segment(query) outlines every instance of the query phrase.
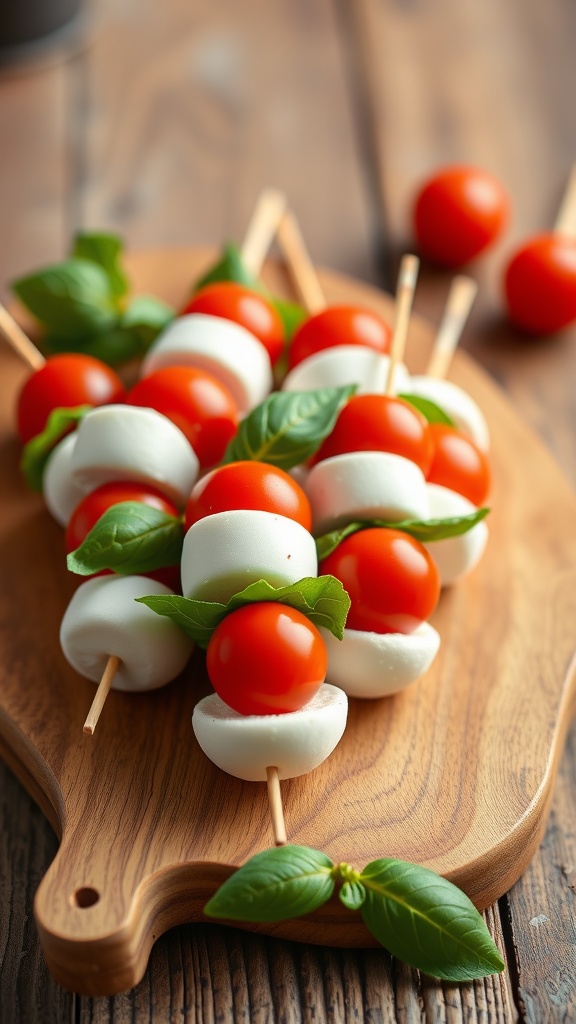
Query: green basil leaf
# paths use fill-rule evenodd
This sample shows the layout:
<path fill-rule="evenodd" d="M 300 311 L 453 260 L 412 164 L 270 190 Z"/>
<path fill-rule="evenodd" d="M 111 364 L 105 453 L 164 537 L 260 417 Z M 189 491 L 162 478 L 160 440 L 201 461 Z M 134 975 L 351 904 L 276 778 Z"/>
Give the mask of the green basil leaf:
<path fill-rule="evenodd" d="M 431 400 L 417 395 L 403 393 L 396 396 L 402 399 L 410 404 L 420 411 L 429 423 L 440 423 L 454 427 L 456 425 L 452 418 L 447 415 L 441 407 Z"/>
<path fill-rule="evenodd" d="M 329 858 L 318 850 L 294 845 L 286 845 L 258 853 L 226 880 L 204 907 L 204 913 L 210 917 L 256 922 L 269 922 L 287 920 L 307 914 L 326 903 L 334 891 L 334 882 L 331 874 L 333 865 Z"/>
<path fill-rule="evenodd" d="M 292 339 L 296 331 L 308 316 L 306 310 L 298 304 L 274 297 L 269 297 L 269 300 L 275 308 L 279 315 L 282 321 L 284 329 L 285 340 L 288 344 Z"/>
<path fill-rule="evenodd" d="M 262 289 L 257 277 L 244 265 L 239 247 L 233 243 L 227 243 L 224 247 L 221 255 L 213 266 L 195 283 L 194 292 L 198 291 L 210 284 L 222 281 L 232 281 L 243 285 L 254 290 L 261 291 Z"/>
<path fill-rule="evenodd" d="M 325 437 L 332 431 L 339 413 L 356 389 L 355 385 L 336 388 L 326 388 L 300 392 L 275 392 L 249 413 L 247 417 L 241 422 L 237 433 L 228 446 L 223 459 L 224 463 L 245 460 L 263 461 L 287 470 L 304 461 L 317 451 Z"/>
<path fill-rule="evenodd" d="M 118 298 L 122 298 L 128 292 L 129 282 L 120 265 L 120 259 L 123 249 L 123 244 L 120 238 L 112 234 L 100 232 L 79 233 L 75 236 L 71 254 L 72 258 L 80 258 L 90 260 L 100 266 L 107 274 L 112 294 Z"/>
<path fill-rule="evenodd" d="M 466 533 L 484 519 L 489 514 L 490 508 L 484 507 L 466 515 L 426 520 L 405 520 L 397 522 L 392 522 L 383 520 L 357 521 L 348 524 L 344 527 L 323 535 L 316 539 L 316 544 L 319 562 L 330 554 L 349 536 L 361 530 L 374 527 L 399 530 L 408 534 L 422 543 L 429 543 L 457 536 Z"/>
<path fill-rule="evenodd" d="M 338 894 L 340 899 L 344 906 L 351 910 L 356 910 L 360 909 L 364 902 L 366 897 L 366 890 L 362 883 L 358 881 L 351 881 L 347 880 L 343 884 Z"/>
<path fill-rule="evenodd" d="M 11 285 L 20 300 L 51 334 L 64 338 L 87 337 L 109 330 L 116 326 L 118 313 L 116 299 L 106 272 L 102 267 L 88 259 L 71 259 L 18 280 Z"/>
<path fill-rule="evenodd" d="M 428 869 L 395 859 L 382 859 L 371 862 L 362 872 L 359 878 L 366 890 L 366 898 L 361 909 L 363 920 L 371 932 L 386 949 L 400 960 L 433 976 L 456 982 L 466 981 L 502 971 L 505 966 L 482 918 L 467 896 L 450 882 Z"/>
<path fill-rule="evenodd" d="M 153 595 L 135 599 L 142 603 L 158 614 L 168 617 L 202 648 L 207 649 L 211 637 L 217 626 L 227 613 L 227 606 L 221 603 L 195 600 L 179 595 L 172 595 L 160 596 Z"/>
<path fill-rule="evenodd" d="M 43 431 L 31 439 L 24 447 L 20 465 L 29 487 L 34 491 L 42 492 L 42 483 L 44 470 L 49 457 L 55 446 L 75 427 L 82 418 L 92 407 L 89 404 L 70 408 L 55 408 L 50 414 Z"/>
<path fill-rule="evenodd" d="M 139 295 L 130 301 L 122 316 L 121 323 L 123 330 L 131 335 L 138 342 L 140 353 L 145 353 L 160 333 L 174 318 L 175 314 L 173 308 L 157 297 L 148 295 Z"/>
<path fill-rule="evenodd" d="M 112 506 L 101 517 L 79 547 L 67 557 L 68 570 L 81 575 L 90 575 L 103 569 L 110 569 L 120 574 L 137 574 L 179 564 L 181 557 L 184 529 L 181 519 L 138 501 L 126 501 Z"/>
<path fill-rule="evenodd" d="M 43 346 L 47 353 L 52 354 L 63 352 L 79 352 L 97 358 L 111 366 L 116 366 L 142 355 L 142 347 L 138 337 L 119 327 L 85 338 L 76 337 L 63 338 L 58 335 L 49 334 L 44 337 Z"/>

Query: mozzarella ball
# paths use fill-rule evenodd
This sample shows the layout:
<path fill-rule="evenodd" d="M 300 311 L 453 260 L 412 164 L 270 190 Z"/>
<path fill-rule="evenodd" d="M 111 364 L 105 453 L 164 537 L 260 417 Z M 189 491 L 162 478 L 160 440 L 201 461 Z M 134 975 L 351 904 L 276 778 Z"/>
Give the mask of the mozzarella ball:
<path fill-rule="evenodd" d="M 438 541 L 428 542 L 424 545 L 436 564 L 440 574 L 441 586 L 449 586 L 469 574 L 480 561 L 488 541 L 488 529 L 485 521 L 481 521 L 466 533 Z M 465 497 L 441 485 L 427 484 L 430 507 L 430 518 L 448 518 L 467 515 L 476 511 L 476 507 Z"/>
<path fill-rule="evenodd" d="M 338 387 L 350 384 L 357 384 L 356 394 L 377 393 L 385 393 L 390 361 L 389 356 L 377 352 L 369 348 L 358 345 L 342 345 L 322 350 L 304 360 L 288 373 L 282 385 L 282 390 L 293 391 L 306 391 L 326 387 Z M 405 365 L 400 362 L 396 367 L 394 379 L 394 393 L 409 391 L 410 376 Z"/>
<path fill-rule="evenodd" d="M 184 596 L 205 600 L 226 603 L 229 598 L 252 583 L 262 579 L 277 587 L 289 585 L 305 577 L 317 576 L 318 568 L 315 542 L 311 534 L 296 521 L 270 512 L 249 510 L 232 510 L 211 515 L 194 523 L 186 534 L 182 556 L 182 584 Z"/>
<path fill-rule="evenodd" d="M 256 782 L 267 780 L 266 767 L 277 767 L 280 780 L 307 774 L 323 762 L 332 752 L 343 735 L 346 723 L 348 702 L 343 690 L 325 683 L 311 701 L 298 711 L 278 715 L 244 716 L 230 709 L 215 693 L 201 700 L 194 710 L 192 724 L 198 743 L 206 755 L 222 770 L 243 780 Z"/>
<path fill-rule="evenodd" d="M 485 417 L 475 401 L 460 387 L 451 381 L 429 377 L 424 375 L 411 377 L 408 392 L 434 402 L 452 419 L 457 427 L 469 436 L 483 452 L 487 452 L 490 446 L 489 431 Z"/>
<path fill-rule="evenodd" d="M 163 367 L 177 365 L 193 366 L 208 372 L 218 379 L 231 393 L 242 416 L 263 400 L 273 388 L 273 378 L 269 356 L 263 344 L 247 329 L 232 321 L 204 314 L 190 314 L 174 319 L 155 341 L 143 361 L 141 376 L 145 376 Z"/>
<path fill-rule="evenodd" d="M 320 629 L 328 652 L 328 668 L 327 677 L 331 682 L 340 687 L 351 697 L 370 699 L 385 697 L 400 691 L 420 678 L 427 672 L 439 649 L 441 636 L 429 623 L 423 623 L 410 634 L 390 633 L 384 634 L 345 629 L 343 641 L 339 641 L 325 628 Z"/>
<path fill-rule="evenodd" d="M 185 505 L 199 472 L 199 460 L 183 433 L 166 417 L 152 409 L 118 404 L 96 408 L 87 413 L 80 424 L 72 456 L 74 480 L 88 491 L 108 482 L 120 480 L 138 481 L 158 488 L 180 508 Z"/>
<path fill-rule="evenodd" d="M 95 682 L 100 681 L 110 654 L 121 659 L 112 684 L 115 689 L 126 691 L 144 691 L 159 688 L 175 678 L 184 669 L 192 650 L 192 641 L 168 618 L 157 614 L 145 605 L 137 603 L 135 599 L 144 596 L 173 594 L 169 588 L 147 577 L 110 575 L 89 579 L 80 586 L 71 599 L 61 624 L 60 641 L 65 657 L 80 674 Z"/>
<path fill-rule="evenodd" d="M 44 500 L 51 514 L 61 526 L 66 527 L 73 512 L 87 492 L 87 488 L 74 478 L 73 474 L 72 457 L 76 439 L 76 431 L 64 437 L 55 447 L 51 453 L 45 466 L 42 483 Z"/>
<path fill-rule="evenodd" d="M 312 468 L 304 485 L 312 508 L 314 534 L 320 535 L 357 520 L 381 519 L 392 522 L 399 522 L 405 519 L 429 519 L 429 505 L 424 475 L 414 462 L 396 454 L 379 452 L 353 452 L 328 458 Z"/>

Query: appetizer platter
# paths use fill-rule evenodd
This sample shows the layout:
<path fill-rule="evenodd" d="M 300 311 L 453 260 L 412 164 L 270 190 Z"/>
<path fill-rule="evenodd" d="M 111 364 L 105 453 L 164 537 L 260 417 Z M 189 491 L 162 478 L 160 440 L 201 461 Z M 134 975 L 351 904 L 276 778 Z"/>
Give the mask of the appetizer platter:
<path fill-rule="evenodd" d="M 542 837 L 558 759 L 574 705 L 574 614 L 576 602 L 575 496 L 541 443 L 518 418 L 506 397 L 466 354 L 456 353 L 448 377 L 474 399 L 490 425 L 492 473 L 490 537 L 482 559 L 467 578 L 444 590 L 426 628 L 441 639 L 414 684 L 390 696 L 368 701 L 371 676 L 349 691 L 348 723 L 335 728 L 335 750 L 322 762 L 281 773 L 281 807 L 278 774 L 268 778 L 276 841 L 318 848 L 336 864 L 394 857 L 424 865 L 455 882 L 481 910 L 500 896 L 520 875 Z M 72 667 L 77 646 L 80 670 L 90 660 L 89 629 L 60 648 L 57 637 L 78 580 L 66 571 L 61 529 L 21 479 L 12 405 L 28 371 L 12 351 L 1 347 L 2 445 L 6 496 L 0 518 L 3 570 L 0 699 L 0 751 L 62 837 L 59 851 L 37 892 L 35 914 L 47 962 L 61 984 L 85 994 L 111 994 L 133 986 L 142 976 L 152 944 L 169 926 L 202 919 L 207 901 L 236 868 L 273 843 L 265 774 L 225 774 L 206 755 L 216 714 L 204 715 L 202 700 L 214 701 L 200 649 L 179 676 L 190 652 L 181 639 L 166 642 L 175 654 L 167 678 L 133 694 L 127 675 L 101 702 L 87 732 L 99 728 L 92 740 L 81 731 L 95 688 Z M 214 251 L 169 249 L 129 254 L 125 265 L 135 293 L 151 293 L 182 310 L 195 280 L 214 263 Z M 297 940 L 346 946 L 375 944 L 363 921 L 334 899 L 301 919 L 240 925 Z M 310 312 L 327 302 L 362 305 L 393 322 L 394 300 L 375 289 L 324 270 L 310 292 L 301 280 L 298 286 Z M 213 516 L 198 519 L 188 505 L 186 547 L 199 538 L 183 572 L 186 594 L 208 575 L 198 564 L 216 565 L 230 541 L 218 534 Z M 325 468 L 349 457 L 339 449 L 311 469 L 309 490 L 320 535 L 343 525 L 331 517 L 338 481 Z M 425 376 L 437 330 L 406 310 L 408 344 L 404 360 L 426 399 Z M 82 425 L 82 468 L 106 485 L 85 425 L 105 435 L 108 410 L 95 410 Z M 255 362 L 235 401 L 247 411 L 270 390 L 269 369 Z M 149 426 L 148 409 L 130 408 L 131 430 L 153 449 L 162 428 Z M 283 265 L 269 262 L 262 277 L 274 295 L 292 296 L 292 286 Z M 285 583 L 317 575 L 315 558 L 303 547 Z M 106 665 L 106 691 L 125 658 L 97 652 Z M 263 543 L 268 525 L 262 518 L 247 536 L 255 554 Z M 107 577 L 81 584 L 92 592 L 129 579 Z M 106 462 L 123 457 L 114 422 Z M 153 348 L 146 358 L 151 372 L 167 365 Z M 424 518 L 411 494 L 403 518 Z M 338 642 L 329 637 L 327 646 L 338 676 Z M 182 458 L 187 493 L 197 472 Z M 131 596 L 164 595 L 148 582 Z M 205 599 L 225 602 L 233 593 L 212 590 Z M 371 518 L 355 504 L 343 519 Z M 351 649 L 348 673 L 355 677 L 358 653 Z M 291 249 L 290 221 L 282 244 Z M 303 372 L 293 365 L 287 377 Z"/>

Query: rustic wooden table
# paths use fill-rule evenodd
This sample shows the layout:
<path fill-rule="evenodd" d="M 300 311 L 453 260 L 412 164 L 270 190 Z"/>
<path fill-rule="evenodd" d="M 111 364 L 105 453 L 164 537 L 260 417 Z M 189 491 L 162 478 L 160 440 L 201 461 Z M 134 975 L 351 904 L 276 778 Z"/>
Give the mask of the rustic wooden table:
<path fill-rule="evenodd" d="M 463 343 L 503 386 L 522 415 L 540 433 L 570 478 L 576 471 L 576 330 L 547 341 L 527 342 L 516 337 L 501 320 L 499 282 L 503 261 L 519 239 L 551 224 L 576 148 L 575 88 L 576 7 L 568 0 L 498 0 L 395 3 L 391 0 L 243 0 L 162 0 L 101 0 L 88 9 L 86 34 L 73 51 L 0 73 L 0 287 L 6 296 L 9 278 L 65 254 L 71 233 L 80 226 L 109 227 L 121 233 L 132 247 L 160 244 L 202 244 L 241 236 L 260 186 L 272 183 L 286 190 L 304 229 L 315 260 L 391 288 L 399 255 L 409 242 L 409 200 L 418 181 L 434 167 L 450 161 L 468 161 L 490 169 L 509 186 L 515 215 L 505 240 L 473 269 L 482 289 Z M 33 894 L 56 849 L 56 839 L 41 814 L 8 770 L 0 765 L 0 1021 L 5 1024 L 160 1022 L 452 1022 L 567 1021 L 575 1019 L 576 747 L 572 733 L 563 759 L 545 841 L 524 876 L 486 917 L 509 965 L 504 977 L 461 986 L 437 984 L 391 960 L 384 951 L 350 951 L 302 946 L 212 926 L 180 927 L 157 941 L 145 978 L 134 991 L 111 999 L 80 998 L 60 990 L 44 966 L 32 918 Z M 437 321 L 447 293 L 448 274 L 424 270 L 415 308 Z"/>

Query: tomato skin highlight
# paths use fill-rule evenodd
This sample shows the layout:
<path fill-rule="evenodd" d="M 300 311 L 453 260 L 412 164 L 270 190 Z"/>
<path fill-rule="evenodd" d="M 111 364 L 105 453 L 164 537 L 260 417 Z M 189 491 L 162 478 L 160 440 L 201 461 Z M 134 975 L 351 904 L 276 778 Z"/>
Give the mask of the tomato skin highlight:
<path fill-rule="evenodd" d="M 370 309 L 353 306 L 331 306 L 305 321 L 295 333 L 288 354 L 288 364 L 291 369 L 308 357 L 328 348 L 344 345 L 359 345 L 371 348 L 380 353 L 385 353 L 389 351 L 392 333 L 390 327 L 380 316 Z"/>
<path fill-rule="evenodd" d="M 425 182 L 416 197 L 413 216 L 415 234 L 421 254 L 432 262 L 448 268 L 457 268 L 467 263 L 493 243 L 502 232 L 509 218 L 509 200 L 504 188 L 496 178 L 481 169 L 457 165 L 443 168 Z"/>
<path fill-rule="evenodd" d="M 128 393 L 127 404 L 152 408 L 166 416 L 184 433 L 199 459 L 201 469 L 213 466 L 221 460 L 228 444 L 237 431 L 239 413 L 235 402 L 229 390 L 210 374 L 202 370 L 185 366 L 172 366 L 159 369 L 138 381 Z"/>
<path fill-rule="evenodd" d="M 470 437 L 457 429 L 443 424 L 430 424 L 434 447 L 432 462 L 427 478 L 429 483 L 439 484 L 461 494 L 478 507 L 484 504 L 489 494 L 491 483 L 490 465 L 486 456 L 477 446 Z"/>
<path fill-rule="evenodd" d="M 312 460 L 314 464 L 332 456 L 358 451 L 377 451 L 388 452 L 402 456 L 416 463 L 425 476 L 430 468 L 433 452 L 433 444 L 428 422 L 422 414 L 406 401 L 392 396 L 367 394 L 352 397 L 340 413 L 333 431 L 325 440 Z"/>
<path fill-rule="evenodd" d="M 236 282 L 216 282 L 206 286 L 196 293 L 181 314 L 202 313 L 234 321 L 247 329 L 259 339 L 266 349 L 273 366 L 284 351 L 284 329 L 282 321 L 276 309 L 263 296 Z"/>
<path fill-rule="evenodd" d="M 26 380 L 18 396 L 17 409 L 17 427 L 20 438 L 24 444 L 43 431 L 50 414 L 56 408 L 72 408 L 83 405 L 97 406 L 121 402 L 125 399 L 125 389 L 118 375 L 109 367 L 98 359 L 79 353 L 63 353 L 49 358 L 44 365 Z"/>
<path fill-rule="evenodd" d="M 374 527 L 359 531 L 344 540 L 320 565 L 319 574 L 332 574 L 341 581 L 352 602 L 346 624 L 349 629 L 379 633 L 411 633 L 431 615 L 438 601 L 440 592 L 440 577 L 435 564 L 426 550 L 418 541 L 401 531 Z"/>
<path fill-rule="evenodd" d="M 187 530 L 197 521 L 215 513 L 237 509 L 260 510 L 279 514 L 294 520 L 310 532 L 312 524 L 312 514 L 308 498 L 296 481 L 281 469 L 268 464 L 255 461 L 240 461 L 216 468 L 201 479 L 194 487 L 187 504 L 185 519 Z"/>
<path fill-rule="evenodd" d="M 327 668 L 327 653 L 322 637 L 315 625 L 297 610 L 276 602 L 263 602 L 242 607 L 224 618 L 212 635 L 207 650 L 207 672 L 216 692 L 227 705 L 242 715 L 272 715 L 297 711 L 311 700 L 324 681 Z"/>
<path fill-rule="evenodd" d="M 532 334 L 549 334 L 560 330 L 576 320 L 576 241 L 565 236 L 549 233 L 532 238 L 514 254 L 507 267 L 504 280 L 505 295 L 509 319 L 518 328 Z"/>

